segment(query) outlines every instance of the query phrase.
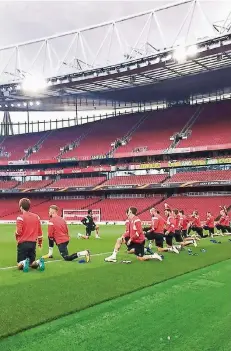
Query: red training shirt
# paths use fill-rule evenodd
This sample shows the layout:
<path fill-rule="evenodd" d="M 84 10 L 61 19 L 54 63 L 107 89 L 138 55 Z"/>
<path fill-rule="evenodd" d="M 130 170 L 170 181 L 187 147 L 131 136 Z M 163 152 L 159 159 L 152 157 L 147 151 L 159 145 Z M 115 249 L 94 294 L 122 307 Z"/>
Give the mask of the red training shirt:
<path fill-rule="evenodd" d="M 176 220 L 171 214 L 167 219 L 166 225 L 166 229 L 169 233 L 173 233 L 175 232 Z"/>
<path fill-rule="evenodd" d="M 165 223 L 166 223 L 163 217 L 161 217 L 158 213 L 156 216 L 152 217 L 152 229 L 155 233 L 159 234 L 163 234 L 164 232 Z"/>
<path fill-rule="evenodd" d="M 179 223 L 181 230 L 187 230 L 189 221 L 186 215 L 182 215 L 180 218 L 180 225 Z"/>
<path fill-rule="evenodd" d="M 210 228 L 214 228 L 214 218 L 212 215 L 211 217 L 207 217 L 206 223 L 206 227 L 207 226 Z"/>
<path fill-rule="evenodd" d="M 25 242 L 36 242 L 40 237 L 41 239 L 43 235 L 39 216 L 38 215 L 28 211 L 23 213 L 19 216 L 17 217 L 16 224 L 16 232 L 15 234 L 18 244 Z"/>
<path fill-rule="evenodd" d="M 201 224 L 200 217 L 198 216 L 194 216 L 196 217 L 192 217 L 192 224 L 194 227 L 198 227 L 201 228 L 202 227 Z"/>
<path fill-rule="evenodd" d="M 129 222 L 129 232 L 130 238 L 133 243 L 142 243 L 145 241 L 145 237 L 143 231 L 141 221 L 137 216 L 134 216 Z"/>
<path fill-rule="evenodd" d="M 230 224 L 230 220 L 228 215 L 224 215 L 222 216 L 221 216 L 218 223 L 221 225 L 225 226 L 229 226 Z"/>
<path fill-rule="evenodd" d="M 48 237 L 52 239 L 54 239 L 55 243 L 58 245 L 65 242 L 69 241 L 70 237 L 69 236 L 67 224 L 65 220 L 61 217 L 59 217 L 61 216 L 51 217 L 48 223 Z"/>
<path fill-rule="evenodd" d="M 178 213 L 175 218 L 175 231 L 180 231 L 181 229 L 180 225 L 181 219 L 180 215 Z"/>

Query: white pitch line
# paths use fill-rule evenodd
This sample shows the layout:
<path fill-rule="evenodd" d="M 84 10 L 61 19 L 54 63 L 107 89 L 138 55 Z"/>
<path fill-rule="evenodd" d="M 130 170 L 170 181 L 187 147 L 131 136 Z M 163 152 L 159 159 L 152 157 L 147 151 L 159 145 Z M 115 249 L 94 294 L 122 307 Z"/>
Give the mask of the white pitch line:
<path fill-rule="evenodd" d="M 17 268 L 17 266 L 10 266 L 6 267 L 0 267 L 0 270 L 8 270 Z M 92 254 L 91 257 L 102 256 L 107 254 L 111 254 L 111 252 L 106 252 L 104 253 Z M 45 261 L 46 264 L 51 263 L 60 262 L 64 261 L 63 262 L 65 261 L 61 259 L 57 259 L 59 260 Z M 81 258 L 80 256 L 79 258 Z"/>

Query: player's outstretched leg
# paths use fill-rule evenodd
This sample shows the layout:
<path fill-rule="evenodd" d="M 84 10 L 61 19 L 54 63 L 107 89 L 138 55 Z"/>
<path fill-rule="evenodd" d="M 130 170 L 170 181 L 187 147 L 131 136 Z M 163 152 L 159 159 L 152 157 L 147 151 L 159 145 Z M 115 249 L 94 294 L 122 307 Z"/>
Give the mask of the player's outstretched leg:
<path fill-rule="evenodd" d="M 87 263 L 90 262 L 90 252 L 89 250 L 86 250 L 79 252 L 71 254 L 72 255 L 62 255 L 62 257 L 63 257 L 65 261 L 72 261 L 76 259 L 81 257 L 85 257 Z"/>
<path fill-rule="evenodd" d="M 173 240 L 174 234 L 172 233 L 170 233 L 166 235 L 166 239 L 167 249 L 168 252 L 172 252 L 178 254 L 179 254 L 179 252 L 177 248 L 173 245 Z"/>
<path fill-rule="evenodd" d="M 89 236 L 87 235 L 83 235 L 85 234 L 78 233 L 77 236 L 78 239 L 87 239 L 85 240 L 89 239 Z"/>
<path fill-rule="evenodd" d="M 139 261 L 143 261 L 156 260 L 163 261 L 163 257 L 157 253 L 155 253 L 151 255 L 145 255 L 141 257 L 137 256 L 137 258 Z"/>
<path fill-rule="evenodd" d="M 145 249 L 144 246 L 145 242 L 141 243 L 133 243 L 133 248 L 128 251 L 128 254 L 134 254 L 136 255 L 138 260 L 141 261 L 157 260 L 161 261 L 163 260 L 162 256 L 157 253 L 156 253 L 149 255 L 145 255 L 144 253 Z"/>
<path fill-rule="evenodd" d="M 99 233 L 99 226 L 97 225 L 95 229 L 95 238 L 97 239 L 101 239 Z"/>
<path fill-rule="evenodd" d="M 118 238 L 115 245 L 114 250 L 111 256 L 108 257 L 103 260 L 106 262 L 114 262 L 114 264 L 117 260 L 117 254 L 119 251 L 123 242 L 123 238 Z"/>

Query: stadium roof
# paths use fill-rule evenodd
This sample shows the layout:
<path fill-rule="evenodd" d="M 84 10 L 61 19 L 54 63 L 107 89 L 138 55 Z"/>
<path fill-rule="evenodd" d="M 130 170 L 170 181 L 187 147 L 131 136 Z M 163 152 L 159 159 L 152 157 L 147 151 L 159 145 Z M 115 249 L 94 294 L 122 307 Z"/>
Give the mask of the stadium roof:
<path fill-rule="evenodd" d="M 75 104 L 76 99 L 90 102 L 99 99 L 103 100 L 110 99 L 116 101 L 141 101 L 180 98 L 192 94 L 205 92 L 230 86 L 228 76 L 231 72 L 231 36 L 230 29 L 231 17 L 229 12 L 224 20 L 218 23 L 211 22 L 204 10 L 199 0 L 185 0 L 152 10 L 115 21 L 28 42 L 0 49 L 0 79 L 1 87 L 0 105 L 4 108 L 11 106 L 16 109 L 20 106 L 24 108 L 31 99 L 43 100 L 43 109 L 62 109 L 63 103 L 67 98 L 70 105 Z M 45 77 L 46 89 L 26 91 L 22 89 L 24 81 L 29 78 L 37 79 L 41 76 Z M 167 26 L 162 25 L 162 19 L 168 15 L 172 22 Z"/>

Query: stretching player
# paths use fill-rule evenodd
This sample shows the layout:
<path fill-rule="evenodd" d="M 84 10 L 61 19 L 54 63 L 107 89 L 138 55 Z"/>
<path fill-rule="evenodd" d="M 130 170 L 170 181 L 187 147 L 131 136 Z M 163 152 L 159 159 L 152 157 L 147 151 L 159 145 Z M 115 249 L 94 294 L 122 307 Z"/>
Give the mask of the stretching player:
<path fill-rule="evenodd" d="M 16 226 L 16 233 L 15 233 L 17 244 L 17 257 L 18 269 L 28 273 L 29 267 L 36 269 L 39 268 L 40 271 L 44 271 L 45 267 L 44 260 L 43 258 L 35 260 L 36 256 L 36 245 L 37 241 L 40 249 L 42 246 L 42 242 L 43 238 L 41 225 L 39 216 L 29 211 L 31 206 L 30 200 L 26 198 L 22 198 L 19 202 L 19 207 L 22 214 L 17 217 Z"/>
<path fill-rule="evenodd" d="M 159 211 L 155 208 L 150 208 L 150 213 L 152 217 L 152 223 L 151 228 L 147 228 L 145 232 L 145 237 L 150 241 L 155 241 L 155 244 L 157 248 L 158 252 L 174 252 L 174 249 L 171 247 L 165 247 L 163 246 L 164 242 L 164 232 L 165 224 L 166 222 L 162 216 L 160 216 Z M 151 248 L 150 244 L 148 248 Z"/>
<path fill-rule="evenodd" d="M 189 234 L 191 230 L 197 233 L 197 235 L 203 238 L 207 237 L 207 234 L 205 237 L 203 234 L 203 229 L 202 227 L 200 218 L 197 210 L 195 210 L 191 216 L 191 223 L 190 227 L 188 231 L 188 235 Z"/>
<path fill-rule="evenodd" d="M 126 229 L 125 234 L 117 240 L 114 250 L 111 256 L 105 258 L 105 262 L 117 262 L 117 255 L 122 244 L 122 243 L 126 243 L 127 247 L 127 253 L 136 255 L 139 261 L 145 261 L 155 259 L 162 261 L 162 257 L 159 254 L 155 253 L 152 255 L 145 255 L 144 252 L 145 237 L 143 232 L 141 223 L 140 219 L 136 216 L 137 212 L 137 208 L 131 207 L 126 211 L 128 219 L 125 221 Z"/>
<path fill-rule="evenodd" d="M 226 208 L 222 208 L 224 209 L 220 210 L 220 218 L 217 224 L 216 223 L 216 227 L 220 232 L 221 230 L 222 235 L 227 234 L 225 233 L 230 234 L 231 231 L 230 226 L 230 220 L 228 215 L 227 212 Z"/>
<path fill-rule="evenodd" d="M 66 222 L 62 217 L 58 215 L 59 208 L 55 205 L 51 205 L 49 209 L 49 215 L 50 219 L 48 225 L 48 232 L 49 244 L 50 245 L 48 255 L 43 256 L 43 258 L 49 258 L 53 257 L 53 252 L 54 242 L 58 247 L 59 251 L 61 255 L 65 261 L 72 261 L 80 257 L 85 256 L 86 262 L 90 262 L 90 254 L 89 250 L 86 250 L 69 255 L 68 250 L 68 246 L 70 238 L 69 236 L 68 229 Z"/>
<path fill-rule="evenodd" d="M 169 248 L 171 252 L 175 252 L 175 253 L 179 254 L 179 253 L 178 249 L 174 246 L 173 245 L 173 239 L 175 236 L 176 219 L 174 217 L 171 210 L 169 209 L 165 209 L 165 215 L 167 218 L 166 225 L 166 229 L 165 234 L 167 247 Z"/>
<path fill-rule="evenodd" d="M 179 212 L 180 220 L 181 233 L 184 239 L 185 238 L 186 238 L 188 233 L 188 229 L 189 221 L 187 217 L 184 213 L 184 210 L 180 210 Z"/>
<path fill-rule="evenodd" d="M 77 236 L 78 238 L 85 239 L 89 239 L 91 235 L 92 231 L 96 231 L 95 236 L 96 239 L 100 239 L 99 234 L 99 226 L 96 225 L 93 218 L 92 214 L 92 210 L 88 210 L 88 215 L 81 220 L 82 224 L 86 227 L 86 233 L 85 235 L 78 233 Z"/>
<path fill-rule="evenodd" d="M 125 222 L 125 232 L 121 237 L 117 239 L 114 249 L 113 254 L 105 259 L 106 262 L 117 262 L 117 260 L 116 258 L 119 251 L 123 243 L 124 244 L 126 245 L 129 239 L 129 227 L 128 210 L 130 209 L 127 209 L 126 214 L 127 218 Z"/>
<path fill-rule="evenodd" d="M 207 216 L 205 224 L 203 227 L 204 230 L 208 230 L 209 232 L 209 236 L 213 238 L 214 234 L 214 226 L 215 228 L 214 218 L 211 213 L 212 212 L 207 212 Z"/>
<path fill-rule="evenodd" d="M 174 246 L 178 249 L 176 250 L 180 250 L 185 246 L 187 246 L 193 244 L 196 248 L 197 244 L 196 242 L 193 238 L 189 237 L 183 239 L 181 234 L 183 222 L 183 218 L 179 213 L 178 209 L 176 209 L 172 211 L 172 215 L 174 216 L 175 220 L 175 236 L 174 234 L 175 240 L 180 245 Z"/>

